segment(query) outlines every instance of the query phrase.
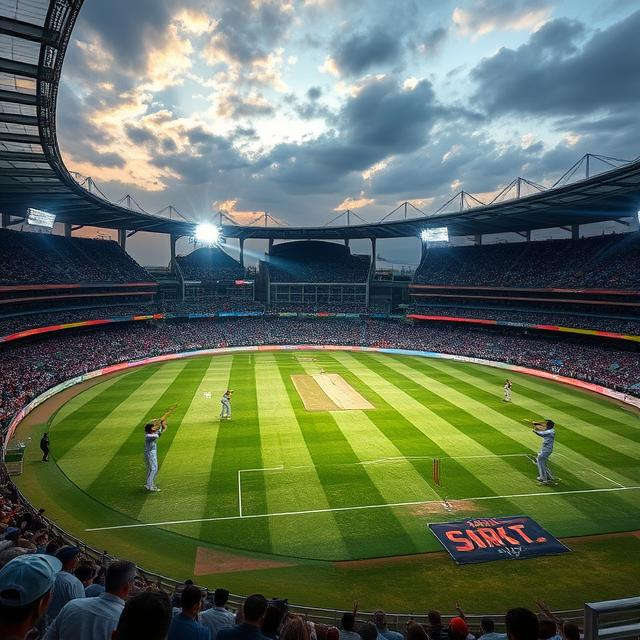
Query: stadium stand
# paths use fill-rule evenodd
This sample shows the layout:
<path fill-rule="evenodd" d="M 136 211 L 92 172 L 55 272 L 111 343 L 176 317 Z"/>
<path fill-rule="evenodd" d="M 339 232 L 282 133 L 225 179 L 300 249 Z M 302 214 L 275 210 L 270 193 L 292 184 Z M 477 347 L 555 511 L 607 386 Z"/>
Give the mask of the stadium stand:
<path fill-rule="evenodd" d="M 435 317 L 486 320 L 524 324 L 537 324 L 588 329 L 632 335 L 640 335 L 640 317 L 614 317 L 586 313 L 579 315 L 566 312 L 550 313 L 541 309 L 523 309 L 519 310 L 484 307 L 451 306 L 447 307 L 423 304 L 412 307 L 411 312 Z"/>
<path fill-rule="evenodd" d="M 269 274 L 272 282 L 311 283 L 364 283 L 369 276 L 370 262 L 369 256 L 351 254 L 348 247 L 334 243 L 314 241 L 302 241 L 279 244 L 272 247 L 269 258 Z"/>
<path fill-rule="evenodd" d="M 202 247 L 185 256 L 178 256 L 176 259 L 185 280 L 196 280 L 208 282 L 226 282 L 244 278 L 244 270 L 240 263 L 218 247 Z"/>
<path fill-rule="evenodd" d="M 55 235 L 20 232 L 0 228 L 0 285 L 39 284 L 118 283 L 148 282 L 152 280 L 151 276 L 114 242 L 110 241 L 81 238 L 69 238 Z"/>
<path fill-rule="evenodd" d="M 482 287 L 495 287 L 543 289 L 548 288 L 591 288 L 615 290 L 640 290 L 640 235 L 636 233 L 602 236 L 577 240 L 554 240 L 524 243 L 513 243 L 458 247 L 430 248 L 415 275 L 413 284 Z"/>

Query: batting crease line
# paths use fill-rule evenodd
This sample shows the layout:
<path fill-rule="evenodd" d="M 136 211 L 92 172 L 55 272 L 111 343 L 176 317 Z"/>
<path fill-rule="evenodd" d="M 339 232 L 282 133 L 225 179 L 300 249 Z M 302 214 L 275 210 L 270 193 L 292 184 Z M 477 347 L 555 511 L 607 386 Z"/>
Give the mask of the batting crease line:
<path fill-rule="evenodd" d="M 86 532 L 173 525 L 247 519 L 264 518 L 324 513 L 371 509 L 434 504 L 442 504 L 442 498 L 436 500 L 381 504 L 377 505 L 368 505 L 349 507 L 328 508 L 302 511 L 280 512 L 269 514 L 257 514 L 238 516 L 217 517 L 170 521 L 111 526 L 105 527 L 85 528 Z M 472 501 L 551 496 L 592 493 L 615 492 L 640 489 L 640 486 L 632 486 L 628 487 L 616 487 L 597 489 L 574 490 L 555 492 L 544 492 L 506 495 L 498 496 L 485 496 L 468 498 L 450 499 L 450 502 Z"/>

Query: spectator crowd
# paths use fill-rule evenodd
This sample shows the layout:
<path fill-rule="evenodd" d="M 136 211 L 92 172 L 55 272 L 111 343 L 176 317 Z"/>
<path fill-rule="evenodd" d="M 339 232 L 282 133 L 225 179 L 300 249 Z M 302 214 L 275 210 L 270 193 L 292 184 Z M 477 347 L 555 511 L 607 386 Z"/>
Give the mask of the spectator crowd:
<path fill-rule="evenodd" d="M 128 255 L 116 242 L 104 240 L 34 233 L 26 233 L 4 229 L 0 229 L 0 285 L 37 284 L 152 282 L 153 277 Z"/>
<path fill-rule="evenodd" d="M 430 248 L 414 276 L 414 284 L 420 284 L 460 286 L 530 288 L 536 289 L 549 288 L 589 288 L 619 290 L 640 290 L 640 233 L 602 236 L 573 240 L 557 240 L 437 248 Z"/>

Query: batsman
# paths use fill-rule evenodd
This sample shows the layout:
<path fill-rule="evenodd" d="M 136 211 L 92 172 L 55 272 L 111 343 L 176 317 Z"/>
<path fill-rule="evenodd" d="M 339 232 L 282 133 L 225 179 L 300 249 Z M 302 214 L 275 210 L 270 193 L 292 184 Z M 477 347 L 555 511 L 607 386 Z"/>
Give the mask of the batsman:
<path fill-rule="evenodd" d="M 145 437 L 145 445 L 144 452 L 147 476 L 145 487 L 148 491 L 155 492 L 161 491 L 155 484 L 155 479 L 158 472 L 157 447 L 157 442 L 159 438 L 167 429 L 167 418 L 175 411 L 177 404 L 169 408 L 169 410 L 160 418 L 151 420 L 144 425 Z"/>
<path fill-rule="evenodd" d="M 543 439 L 541 448 L 536 458 L 536 462 L 538 469 L 538 475 L 537 480 L 539 484 L 550 485 L 557 485 L 556 479 L 551 472 L 548 466 L 548 461 L 553 451 L 556 432 L 555 431 L 555 424 L 553 420 L 548 419 L 543 421 L 536 421 L 524 420 L 533 426 L 533 432 Z"/>

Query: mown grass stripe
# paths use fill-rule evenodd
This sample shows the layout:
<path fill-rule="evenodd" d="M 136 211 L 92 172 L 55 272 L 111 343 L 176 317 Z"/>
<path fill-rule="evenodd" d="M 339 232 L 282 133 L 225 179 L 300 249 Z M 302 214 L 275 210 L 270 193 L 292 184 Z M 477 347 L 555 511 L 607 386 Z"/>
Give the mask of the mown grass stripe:
<path fill-rule="evenodd" d="M 102 380 L 98 379 L 95 384 L 69 400 L 59 409 L 51 419 L 51 426 L 61 422 L 74 412 L 78 410 L 90 402 L 97 396 L 104 392 L 110 387 L 129 376 L 133 375 L 137 371 L 134 369 L 121 374 L 116 374 L 109 378 Z"/>
<path fill-rule="evenodd" d="M 209 487 L 209 482 L 219 423 L 219 398 L 228 386 L 232 359 L 232 355 L 212 357 L 208 368 L 200 383 L 165 455 L 160 471 L 163 478 L 163 493 L 162 500 L 157 500 L 153 493 L 148 495 L 138 515 L 138 521 L 150 522 L 206 517 L 206 503 Z M 179 533 L 198 535 L 200 531 L 200 523 L 182 527 Z M 204 393 L 210 393 L 212 397 L 205 397 Z"/>
<path fill-rule="evenodd" d="M 295 355 L 289 361 L 279 357 L 278 363 L 294 409 L 308 449 L 315 465 L 331 507 L 343 507 L 347 505 L 367 505 L 384 504 L 391 501 L 386 498 L 364 466 L 359 464 L 361 459 L 339 425 L 339 413 L 319 412 L 307 412 L 291 380 L 291 374 L 313 374 L 321 372 L 317 364 L 304 364 Z M 360 512 L 336 512 L 335 517 L 350 557 L 355 558 L 370 554 L 385 555 L 388 551 L 387 538 L 393 537 L 396 553 L 414 553 L 418 548 L 393 511 L 384 509 L 373 518 L 363 518 Z M 342 414 L 349 419 L 353 419 L 354 411 Z"/>
<path fill-rule="evenodd" d="M 143 367 L 135 371 L 116 379 L 114 383 L 103 389 L 98 384 L 99 392 L 85 401 L 84 394 L 77 396 L 68 402 L 63 408 L 68 410 L 63 414 L 56 415 L 52 421 L 50 437 L 53 457 L 60 460 L 93 428 L 101 422 L 122 403 L 126 401 L 139 387 L 158 370 L 150 367 Z"/>
<path fill-rule="evenodd" d="M 111 447 L 112 457 L 102 472 L 90 486 L 88 491 L 98 499 L 113 504 L 113 495 L 117 496 L 117 507 L 129 516 L 136 517 L 147 496 L 144 486 L 146 475 L 144 461 L 144 438 L 143 425 L 150 420 L 159 417 L 174 404 L 179 404 L 168 422 L 169 427 L 158 443 L 158 462 L 160 471 L 156 482 L 162 488 L 162 463 L 186 412 L 192 397 L 207 369 L 209 362 L 209 358 L 194 358 L 186 361 L 184 367 L 165 389 L 146 413 L 131 415 L 131 424 L 128 430 L 129 434 Z M 153 496 L 161 501 L 162 493 Z"/>
<path fill-rule="evenodd" d="M 237 484 L 237 469 L 264 467 L 261 450 L 261 437 L 258 419 L 258 405 L 255 385 L 254 354 L 234 354 L 229 377 L 229 388 L 237 390 L 232 401 L 232 421 L 219 421 L 221 391 L 213 397 L 216 404 L 217 435 L 210 474 L 205 511 L 207 515 L 236 515 L 239 511 Z M 268 553 L 272 551 L 269 527 L 267 520 L 258 519 L 250 522 L 210 522 L 201 524 L 200 537 L 206 541 Z M 266 491 L 264 479 L 254 481 L 254 506 L 262 512 L 267 512 Z"/>
<path fill-rule="evenodd" d="M 639 457 L 634 452 L 637 447 L 633 442 L 609 433 L 603 428 L 573 417 L 565 412 L 555 410 L 546 403 L 539 400 L 541 394 L 525 389 L 517 389 L 513 395 L 513 404 L 529 411 L 532 418 L 552 418 L 564 432 L 563 438 L 570 448 L 602 466 L 610 468 L 615 460 L 616 471 L 624 476 L 626 484 L 640 482 L 640 469 L 637 463 Z M 496 392 L 495 378 L 482 370 L 471 375 L 465 368 L 458 372 L 458 377 L 470 380 L 478 387 L 490 392 Z M 426 365 L 456 376 L 456 369 L 449 364 L 434 360 Z"/>
<path fill-rule="evenodd" d="M 440 397 L 445 398 L 466 415 L 465 424 L 470 425 L 464 429 L 475 438 L 481 437 L 485 446 L 492 448 L 492 443 L 500 440 L 500 435 L 515 451 L 524 445 L 534 454 L 539 447 L 539 438 L 524 428 L 525 424 L 513 421 L 513 412 L 520 411 L 515 407 L 478 391 L 475 387 L 451 375 L 447 375 L 434 369 L 427 375 L 424 370 L 428 363 L 422 363 L 420 368 L 394 358 L 382 360 L 385 364 L 397 371 L 404 374 L 407 380 L 414 380 Z M 572 459 L 563 457 L 559 450 L 564 450 L 566 456 L 571 452 L 566 446 L 558 446 L 552 464 L 553 471 L 562 478 L 562 489 L 577 490 L 596 487 L 601 488 L 614 486 L 612 482 L 591 469 L 589 460 L 579 467 L 571 465 Z M 595 501 L 589 500 L 582 505 L 569 501 L 564 509 L 565 517 L 588 525 L 601 514 L 594 512 Z M 504 459 L 518 471 L 527 473 L 529 478 L 536 477 L 536 467 L 528 464 L 522 458 L 511 457 Z M 627 500 L 635 501 L 633 496 L 611 496 L 611 503 L 623 511 Z M 492 403 L 502 411 L 498 411 L 491 408 Z M 611 477 L 611 473 L 607 470 L 607 478 Z M 514 439 L 519 434 L 522 438 Z"/>
<path fill-rule="evenodd" d="M 267 467 L 285 466 L 284 472 L 265 472 L 265 478 L 268 512 L 300 510 L 329 507 L 329 503 L 304 440 L 286 388 L 273 354 L 264 353 L 255 355 L 255 372 L 263 465 Z M 273 552 L 290 555 L 303 555 L 316 545 L 320 545 L 327 540 L 335 541 L 334 553 L 337 558 L 346 556 L 347 550 L 333 513 L 324 513 L 312 518 L 297 519 L 271 518 L 269 524 Z M 307 467 L 303 475 L 304 484 L 288 484 L 288 479 L 299 477 L 298 472 L 290 473 L 288 467 Z M 297 535 L 292 535 L 294 529 Z"/>
<path fill-rule="evenodd" d="M 444 411 L 449 413 L 453 407 L 466 416 L 466 432 L 497 454 L 525 450 L 534 455 L 540 450 L 541 440 L 531 432 L 531 427 L 523 422 L 529 415 L 512 403 L 507 403 L 452 374 L 447 374 L 434 368 L 429 368 L 429 362 L 418 362 L 414 359 L 384 358 L 381 363 L 401 374 L 408 380 L 413 380 L 451 405 Z M 565 480 L 572 479 L 570 488 L 585 488 L 602 486 L 603 480 L 607 486 L 613 484 L 592 472 L 589 478 L 585 478 L 584 474 L 575 475 L 565 470 L 563 476 Z M 529 478 L 533 470 L 529 468 L 528 472 Z M 558 448 L 562 449 L 563 445 L 558 444 Z M 571 451 L 567 448 L 565 455 Z"/>
<path fill-rule="evenodd" d="M 594 460 L 594 454 L 601 455 L 601 447 L 594 446 L 593 442 L 569 431 L 563 430 L 560 425 L 552 459 L 552 470 L 563 479 L 579 477 L 589 482 L 598 481 L 605 487 L 610 479 L 628 486 L 634 484 L 634 480 L 620 472 L 618 461 L 619 454 L 610 450 L 600 464 Z M 582 511 L 589 521 L 583 530 L 593 533 L 604 531 L 614 523 L 614 528 L 624 530 L 636 525 L 629 524 L 634 520 L 628 516 L 635 511 L 640 503 L 640 497 L 632 492 L 621 492 L 607 496 L 606 505 L 603 500 L 587 495 L 580 496 L 578 500 L 573 496 L 563 497 Z M 502 402 L 500 392 L 494 388 L 485 389 L 481 380 L 466 372 L 456 372 L 457 367 L 452 367 L 450 372 L 445 372 L 436 366 L 438 362 L 428 359 L 412 358 L 406 361 L 412 369 L 424 372 L 451 386 L 455 386 L 489 405 L 493 404 L 499 412 L 531 418 L 528 411 L 512 403 L 508 404 Z M 564 510 L 558 524 L 561 531 L 570 531 L 568 523 L 576 524 L 571 518 L 565 517 Z M 580 452 L 575 450 L 576 444 L 585 448 Z"/>
<path fill-rule="evenodd" d="M 599 419 L 606 418 L 608 423 L 619 424 L 630 429 L 634 433 L 639 431 L 639 424 L 640 412 L 632 407 L 623 405 L 621 402 L 561 383 L 551 382 L 523 374 L 518 375 L 518 384 L 566 403 L 573 409 L 594 414 Z M 492 367 L 481 367 L 482 371 L 499 379 L 506 376 Z M 580 405 L 575 405 L 576 395 L 580 396 Z"/>
<path fill-rule="evenodd" d="M 112 459 L 114 448 L 130 434 L 132 428 L 131 417 L 145 414 L 183 367 L 153 371 L 152 375 L 135 387 L 120 388 L 125 398 L 116 397 L 113 410 L 95 424 L 91 419 L 77 422 L 76 427 L 79 439 L 58 462 L 59 467 L 80 487 L 86 489 L 91 486 L 104 471 Z M 104 415 L 105 409 L 101 406 L 96 408 L 98 418 Z"/>
<path fill-rule="evenodd" d="M 480 444 L 438 413 L 435 406 L 428 407 L 417 399 L 416 394 L 417 389 L 415 384 L 403 387 L 402 377 L 397 375 L 395 381 L 386 376 L 387 372 L 382 368 L 384 375 L 379 371 L 380 367 L 370 367 L 362 361 L 354 354 L 337 353 L 332 356 L 344 364 L 352 373 L 400 412 L 419 429 L 431 437 L 448 456 L 465 455 L 483 455 L 494 457 L 494 453 Z M 481 479 L 484 484 L 491 489 L 491 493 L 498 495 L 511 493 L 513 488 L 513 480 L 509 464 L 498 458 L 494 464 L 500 473 Z"/>
<path fill-rule="evenodd" d="M 562 411 L 569 412 L 573 416 L 595 425 L 605 423 L 609 432 L 634 441 L 640 444 L 640 413 L 632 413 L 633 408 L 624 409 L 619 406 L 612 405 L 612 400 L 603 397 L 599 398 L 593 393 L 585 390 L 573 388 L 565 384 L 534 378 L 525 374 L 516 374 L 518 378 L 513 391 L 528 390 L 544 397 L 546 404 Z M 482 367 L 478 369 L 487 377 L 495 379 L 497 384 L 501 385 L 509 374 L 490 367 Z"/>

